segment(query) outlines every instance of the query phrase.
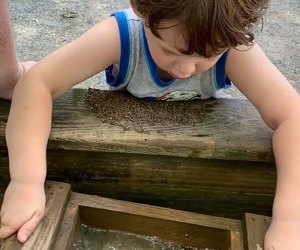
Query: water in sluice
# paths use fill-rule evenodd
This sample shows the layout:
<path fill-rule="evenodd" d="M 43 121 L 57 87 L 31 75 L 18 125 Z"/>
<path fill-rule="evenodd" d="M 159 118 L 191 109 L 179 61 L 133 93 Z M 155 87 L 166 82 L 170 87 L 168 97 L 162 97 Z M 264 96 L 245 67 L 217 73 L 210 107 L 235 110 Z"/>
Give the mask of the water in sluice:
<path fill-rule="evenodd" d="M 104 230 L 92 228 L 85 225 L 81 225 L 78 237 L 76 242 L 74 245 L 74 250 L 212 250 L 214 249 L 202 248 L 195 248 L 186 246 L 176 245 L 175 243 L 167 242 L 163 241 L 156 237 L 148 236 L 144 236 L 121 232 L 120 231 Z"/>

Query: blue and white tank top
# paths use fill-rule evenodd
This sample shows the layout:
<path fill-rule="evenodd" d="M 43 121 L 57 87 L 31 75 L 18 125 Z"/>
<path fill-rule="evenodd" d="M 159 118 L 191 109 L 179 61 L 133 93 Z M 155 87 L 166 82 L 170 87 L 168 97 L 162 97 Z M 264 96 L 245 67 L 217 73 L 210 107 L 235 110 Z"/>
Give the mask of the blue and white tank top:
<path fill-rule="evenodd" d="M 112 65 L 106 69 L 106 81 L 111 90 L 126 90 L 136 97 L 161 100 L 181 100 L 204 99 L 212 97 L 217 97 L 218 90 L 230 87 L 231 83 L 225 74 L 225 64 L 227 52 L 224 53 L 213 67 L 206 71 L 198 74 L 186 79 L 173 79 L 167 82 L 160 79 L 157 72 L 157 67 L 150 54 L 144 30 L 143 24 L 140 18 L 133 13 L 132 8 L 114 13 L 113 15 L 116 19 L 119 27 L 121 48 L 121 53 L 119 65 Z"/>

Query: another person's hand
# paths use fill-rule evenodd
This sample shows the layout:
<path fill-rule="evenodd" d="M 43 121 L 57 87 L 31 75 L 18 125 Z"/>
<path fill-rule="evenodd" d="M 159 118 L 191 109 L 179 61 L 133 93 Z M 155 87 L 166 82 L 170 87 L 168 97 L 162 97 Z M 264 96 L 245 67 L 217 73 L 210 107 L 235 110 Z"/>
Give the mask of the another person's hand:
<path fill-rule="evenodd" d="M 0 98 L 6 99 L 9 100 L 11 99 L 13 94 L 14 88 L 20 78 L 37 62 L 31 61 L 27 61 L 25 62 L 19 62 L 19 72 L 10 72 L 3 76 L 0 75 Z"/>
<path fill-rule="evenodd" d="M 298 221 L 292 221 L 284 220 L 272 219 L 272 222 L 269 229 L 268 230 L 265 237 L 265 250 L 299 250 L 300 248 L 300 222 Z"/>
<path fill-rule="evenodd" d="M 15 181 L 11 181 L 6 190 L 1 210 L 0 240 L 8 237 L 13 234 L 17 232 L 17 237 L 20 242 L 25 242 L 34 230 L 42 218 L 44 214 L 46 200 L 45 196 L 44 185 L 42 184 L 19 182 Z"/>

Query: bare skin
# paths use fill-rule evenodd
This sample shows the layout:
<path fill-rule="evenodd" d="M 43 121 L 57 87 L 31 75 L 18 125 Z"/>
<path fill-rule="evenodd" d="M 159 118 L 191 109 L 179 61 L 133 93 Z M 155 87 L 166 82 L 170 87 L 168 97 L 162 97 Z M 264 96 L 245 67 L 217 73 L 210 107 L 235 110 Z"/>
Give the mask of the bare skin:
<path fill-rule="evenodd" d="M 13 34 L 9 18 L 8 5 L 7 0 L 2 0 L 0 3 L 0 98 L 11 99 L 14 87 L 18 81 L 35 63 L 31 61 L 25 62 L 19 62 L 17 58 L 15 44 L 13 37 Z"/>

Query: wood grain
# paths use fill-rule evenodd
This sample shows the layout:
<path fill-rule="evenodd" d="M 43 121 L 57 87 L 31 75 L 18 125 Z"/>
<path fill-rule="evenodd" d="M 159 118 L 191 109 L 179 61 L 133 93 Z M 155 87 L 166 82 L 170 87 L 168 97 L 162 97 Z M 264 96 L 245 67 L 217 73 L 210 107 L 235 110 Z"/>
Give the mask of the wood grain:
<path fill-rule="evenodd" d="M 243 223 L 244 241 L 246 248 L 246 250 L 260 250 L 264 249 L 264 238 L 267 231 L 269 227 L 271 222 L 271 218 L 266 216 L 248 213 L 247 212 L 244 216 Z"/>
<path fill-rule="evenodd" d="M 200 117 L 199 113 L 199 123 L 192 126 L 150 126 L 141 123 L 144 133 L 140 133 L 135 131 L 125 130 L 120 126 L 114 126 L 102 123 L 95 115 L 87 110 L 82 100 L 85 90 L 77 89 L 68 92 L 61 98 L 54 102 L 53 119 L 53 124 L 48 148 L 57 149 L 109 152 L 136 153 L 140 154 L 191 157 L 211 159 L 241 160 L 254 161 L 274 161 L 271 146 L 271 141 L 272 131 L 265 125 L 257 112 L 249 102 L 244 100 L 224 99 L 214 99 L 203 101 L 199 101 L 203 111 Z M 9 103 L 0 99 L 0 145 L 5 145 L 4 136 L 4 130 L 9 108 Z"/>
<path fill-rule="evenodd" d="M 196 158 L 157 156 L 134 154 L 107 153 L 60 150 L 49 150 L 47 155 L 48 167 L 47 179 L 71 183 L 73 191 L 89 194 L 96 194 L 101 196 L 161 206 L 207 214 L 241 219 L 245 212 L 270 215 L 275 188 L 276 176 L 276 170 L 274 163 L 258 162 L 248 162 L 213 160 L 208 160 Z M 3 149 L 0 153 L 0 190 L 4 190 L 9 180 L 7 152 Z"/>

